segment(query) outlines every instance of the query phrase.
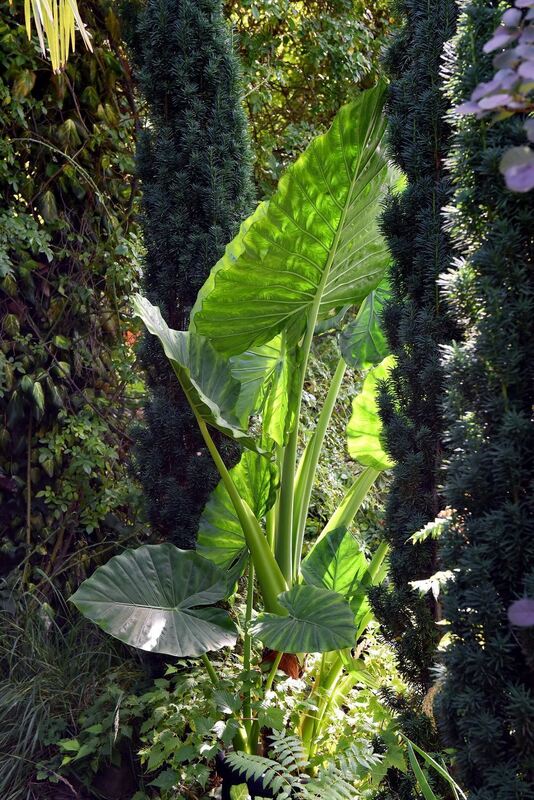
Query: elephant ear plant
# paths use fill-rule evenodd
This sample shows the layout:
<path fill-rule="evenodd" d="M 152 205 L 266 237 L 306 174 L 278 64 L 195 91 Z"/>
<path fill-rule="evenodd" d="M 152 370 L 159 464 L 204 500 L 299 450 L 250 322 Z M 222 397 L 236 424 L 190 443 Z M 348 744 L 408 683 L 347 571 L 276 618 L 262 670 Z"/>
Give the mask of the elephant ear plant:
<path fill-rule="evenodd" d="M 374 399 L 374 383 L 390 367 L 377 325 L 376 308 L 383 298 L 382 280 L 388 256 L 377 222 L 382 197 L 391 177 L 382 151 L 384 86 L 378 86 L 341 109 L 329 131 L 315 140 L 282 179 L 274 196 L 247 219 L 199 293 L 188 331 L 169 330 L 158 309 L 139 297 L 134 306 L 150 332 L 158 337 L 192 408 L 200 430 L 222 478 L 201 516 L 197 553 L 181 551 L 169 544 L 146 546 L 116 556 L 84 582 L 72 598 L 81 612 L 114 636 L 138 648 L 176 656 L 201 656 L 214 683 L 218 680 L 206 653 L 234 645 L 238 633 L 228 614 L 213 604 L 230 596 L 237 579 L 247 570 L 248 586 L 242 650 L 244 675 L 250 673 L 253 638 L 276 655 L 264 688 L 270 688 L 283 654 L 323 653 L 313 678 L 313 710 L 303 718 L 299 731 L 308 755 L 328 714 L 358 680 L 366 679 L 362 661 L 351 654 L 372 617 L 365 590 L 383 577 L 386 546 L 381 545 L 369 563 L 347 528 L 380 471 L 391 465 L 379 442 L 380 427 Z M 299 460 L 298 453 L 300 407 L 312 338 L 320 324 L 350 305 L 360 306 L 354 325 L 343 334 L 343 352 L 350 363 L 372 368 L 356 401 L 348 430 L 349 452 L 365 467 L 304 559 L 303 544 L 311 492 L 325 434 L 346 369 L 346 360 L 340 358 L 315 430 Z M 256 752 L 260 729 L 248 686 L 244 688 L 241 723 L 233 744 L 242 750 Z M 244 446 L 241 461 L 228 471 L 209 433 L 213 427 Z"/>

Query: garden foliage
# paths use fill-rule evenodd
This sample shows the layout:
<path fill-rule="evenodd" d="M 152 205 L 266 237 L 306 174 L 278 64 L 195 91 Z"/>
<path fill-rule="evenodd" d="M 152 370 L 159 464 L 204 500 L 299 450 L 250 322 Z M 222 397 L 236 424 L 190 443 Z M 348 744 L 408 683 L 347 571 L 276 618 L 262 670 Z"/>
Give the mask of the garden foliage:
<path fill-rule="evenodd" d="M 415 545 L 409 538 L 437 516 L 444 504 L 440 491 L 440 465 L 443 449 L 443 420 L 441 407 L 444 379 L 440 360 L 442 343 L 449 342 L 454 329 L 435 288 L 439 274 L 451 263 L 449 236 L 442 229 L 442 210 L 451 194 L 450 181 L 443 170 L 449 144 L 449 125 L 444 119 L 447 103 L 442 91 L 440 69 L 443 44 L 454 32 L 456 10 L 454 0 L 435 0 L 426 4 L 409 0 L 398 5 L 406 21 L 389 48 L 386 65 L 392 79 L 387 103 L 388 133 L 391 154 L 407 178 L 405 191 L 389 198 L 383 217 L 383 228 L 394 260 L 389 271 L 391 298 L 384 303 L 383 321 L 391 351 L 397 361 L 379 395 L 387 451 L 396 462 L 387 503 L 385 537 L 391 547 L 389 583 L 372 591 L 372 601 L 384 633 L 397 652 L 399 669 L 411 686 L 411 693 L 401 698 L 390 698 L 401 714 L 401 724 L 408 735 L 431 750 L 437 744 L 432 721 L 421 712 L 422 703 L 433 682 L 432 671 L 439 634 L 439 610 L 432 594 L 421 595 L 410 583 L 430 577 L 437 569 L 436 542 L 429 538 Z"/>
<path fill-rule="evenodd" d="M 3 425 L 0 434 L 0 574 L 23 562 L 23 578 L 46 585 L 46 574 L 74 587 L 101 552 L 113 552 L 117 542 L 131 537 L 137 504 L 124 468 L 130 441 L 125 431 L 135 405 L 135 382 L 132 378 L 133 353 L 127 340 L 126 298 L 137 285 L 139 262 L 138 228 L 133 220 L 136 187 L 133 177 L 132 138 L 136 109 L 121 47 L 118 23 L 108 2 L 95 3 L 85 16 L 93 31 L 93 54 L 83 49 L 72 56 L 66 72 L 54 75 L 48 63 L 41 61 L 35 40 L 28 42 L 23 25 L 23 4 L 18 2 L 3 11 L 0 26 L 0 117 L 3 133 L 0 150 L 0 413 Z M 34 567 L 45 572 L 36 578 Z"/>
<path fill-rule="evenodd" d="M 523 144 L 525 135 L 521 113 L 493 124 L 485 118 L 455 116 L 449 168 L 456 189 L 446 217 L 454 239 L 455 265 L 444 277 L 444 296 L 462 333 L 462 340 L 449 348 L 445 364 L 449 454 L 445 489 L 448 502 L 454 511 L 442 558 L 454 575 L 447 587 L 443 610 L 452 627 L 452 643 L 445 655 L 447 673 L 439 710 L 448 745 L 456 748 L 459 774 L 475 800 L 527 799 L 534 796 L 534 697 L 532 683 L 533 628 L 513 628 L 506 612 L 519 597 L 534 597 L 534 495 L 532 489 L 534 438 L 532 419 L 534 376 L 531 348 L 534 334 L 533 239 L 534 194 L 506 190 L 498 167 L 506 149 Z M 501 19 L 502 3 L 479 0 L 462 4 L 458 33 L 447 52 L 447 93 L 452 107 L 463 103 L 477 85 L 493 77 L 492 55 L 482 52 Z"/>
<path fill-rule="evenodd" d="M 138 648 L 182 657 L 200 655 L 215 686 L 221 683 L 205 652 L 232 646 L 242 636 L 242 703 L 236 713 L 232 742 L 235 748 L 253 754 L 261 744 L 262 716 L 256 704 L 271 688 L 284 653 L 298 675 L 307 665 L 300 665 L 298 654 L 324 653 L 307 677 L 310 707 L 296 724 L 307 758 L 315 757 L 317 746 L 333 715 L 356 683 L 369 681 L 363 660 L 353 656 L 352 648 L 365 649 L 363 637 L 372 619 L 366 590 L 383 579 L 386 548 L 382 543 L 369 561 L 347 529 L 380 471 L 391 465 L 379 444 L 380 426 L 373 390 L 378 376 L 392 365 L 382 362 L 370 371 L 355 402 L 348 432 L 351 453 L 365 467 L 306 555 L 303 546 L 311 493 L 325 435 L 347 365 L 340 357 L 314 432 L 297 464 L 301 402 L 310 349 L 318 321 L 329 319 L 340 305 L 361 304 L 381 282 L 388 256 L 377 225 L 381 199 L 391 177 L 382 149 L 384 87 L 380 84 L 340 111 L 328 133 L 316 139 L 285 175 L 271 201 L 260 204 L 235 237 L 198 294 L 189 331 L 170 330 L 157 307 L 139 297 L 134 306 L 148 328 L 161 342 L 221 477 L 200 520 L 199 553 L 188 553 L 169 544 L 146 546 L 118 555 L 83 583 L 71 599 L 83 613 L 114 636 Z M 217 602 L 232 597 L 234 583 L 248 565 L 246 611 L 240 626 Z M 209 431 L 216 429 L 244 447 L 240 462 L 228 471 Z M 250 666 L 259 641 L 272 652 L 274 661 L 267 678 L 256 686 Z"/>
<path fill-rule="evenodd" d="M 381 45 L 390 24 L 390 0 L 376 0 L 372 3 L 354 0 L 224 0 L 225 12 L 231 23 L 244 74 L 244 101 L 249 122 L 255 157 L 254 175 L 261 196 L 270 196 L 283 172 L 317 135 L 325 131 L 341 106 L 353 98 L 359 89 L 372 86 L 379 74 L 378 64 Z"/>
<path fill-rule="evenodd" d="M 142 281 L 147 297 L 159 307 L 170 327 L 185 329 L 197 292 L 250 208 L 253 196 L 245 117 L 241 106 L 238 62 L 234 54 L 230 35 L 222 16 L 220 0 L 150 0 L 140 11 L 130 38 L 139 86 L 146 104 L 146 115 L 138 136 L 137 169 L 142 189 L 142 221 L 146 254 Z M 194 546 L 199 517 L 217 475 L 186 400 L 157 341 L 145 336 L 138 353 L 144 370 L 149 394 L 144 410 L 144 419 L 135 432 L 137 471 L 144 491 L 150 524 L 159 536 L 187 548 Z"/>

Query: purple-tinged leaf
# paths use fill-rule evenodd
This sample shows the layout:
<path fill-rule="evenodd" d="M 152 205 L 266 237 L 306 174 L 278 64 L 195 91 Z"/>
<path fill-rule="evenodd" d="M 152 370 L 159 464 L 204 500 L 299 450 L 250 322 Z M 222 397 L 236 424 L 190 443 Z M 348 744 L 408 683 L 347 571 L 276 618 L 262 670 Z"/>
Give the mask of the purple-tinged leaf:
<path fill-rule="evenodd" d="M 513 49 L 502 51 L 504 52 L 499 53 L 494 57 L 493 62 L 494 67 L 498 69 L 503 68 L 510 68 L 515 67 L 518 62 L 520 57 L 516 50 L 519 48 L 511 48 Z"/>
<path fill-rule="evenodd" d="M 529 81 L 534 80 L 534 61 L 524 61 L 518 68 L 518 72 L 521 77 Z"/>
<path fill-rule="evenodd" d="M 454 113 L 460 115 L 476 113 L 476 114 L 480 114 L 481 110 L 476 102 L 468 101 L 456 107 L 453 110 Z"/>
<path fill-rule="evenodd" d="M 523 598 L 514 602 L 508 609 L 508 618 L 510 623 L 515 626 L 522 627 L 527 627 L 534 626 L 534 599 L 528 598 Z"/>
<path fill-rule="evenodd" d="M 521 45 L 528 44 L 534 44 L 534 26 L 530 25 L 530 26 L 524 29 L 519 38 L 519 41 Z"/>
<path fill-rule="evenodd" d="M 494 77 L 493 79 L 487 82 L 482 82 L 476 86 L 471 95 L 471 100 L 475 102 L 493 92 L 501 88 L 498 80 Z"/>
<path fill-rule="evenodd" d="M 517 27 L 521 22 L 522 16 L 522 12 L 517 9 L 511 8 L 504 12 L 501 19 L 503 25 L 510 27 Z"/>
<path fill-rule="evenodd" d="M 534 45 L 528 44 L 519 44 L 514 50 L 509 52 L 514 52 L 522 58 L 527 59 L 534 59 Z"/>
<path fill-rule="evenodd" d="M 516 8 L 524 9 L 525 8 L 534 8 L 534 0 L 515 0 L 515 4 L 514 4 Z"/>
<path fill-rule="evenodd" d="M 483 50 L 486 53 L 490 53 L 495 50 L 504 48 L 518 37 L 519 33 L 518 31 L 512 31 L 504 28 L 502 29 L 498 29 L 492 38 L 484 45 Z"/>
<path fill-rule="evenodd" d="M 525 193 L 531 191 L 534 187 L 534 163 L 532 164 L 519 167 L 511 168 L 505 171 L 505 182 L 508 189 L 518 193 Z"/>
<path fill-rule="evenodd" d="M 498 83 L 499 88 L 506 90 L 512 89 L 518 81 L 517 73 L 515 69 L 504 68 L 497 71 L 493 79 Z"/>
<path fill-rule="evenodd" d="M 505 106 L 513 100 L 512 95 L 505 93 L 499 93 L 482 98 L 479 102 L 479 107 L 483 110 L 491 110 Z"/>

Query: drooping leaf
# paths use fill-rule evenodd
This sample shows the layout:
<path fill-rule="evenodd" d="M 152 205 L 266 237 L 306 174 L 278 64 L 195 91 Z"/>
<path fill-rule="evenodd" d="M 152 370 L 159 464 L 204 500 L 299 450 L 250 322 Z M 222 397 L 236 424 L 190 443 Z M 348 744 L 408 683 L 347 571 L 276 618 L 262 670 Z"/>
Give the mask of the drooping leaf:
<path fill-rule="evenodd" d="M 338 593 L 347 598 L 352 597 L 360 587 L 360 582 L 368 567 L 368 561 L 352 534 L 343 527 L 332 531 L 319 541 L 315 545 L 303 561 L 301 571 L 307 583 L 329 589 Z"/>
<path fill-rule="evenodd" d="M 366 369 L 377 364 L 389 354 L 389 347 L 381 323 L 380 315 L 384 304 L 390 295 L 390 289 L 387 280 L 383 280 L 379 286 L 368 295 L 361 305 L 355 320 L 347 326 L 340 336 L 340 347 L 342 355 L 348 365 L 360 369 Z"/>
<path fill-rule="evenodd" d="M 287 616 L 265 613 L 259 615 L 252 629 L 252 633 L 271 649 L 279 652 L 292 653 L 326 652 L 354 646 L 356 632 L 353 613 L 346 601 L 338 593 L 316 586 L 296 585 L 279 596 L 279 602 L 288 612 Z"/>
<path fill-rule="evenodd" d="M 197 541 L 197 551 L 203 556 L 226 570 L 243 555 L 247 548 L 244 534 L 233 505 L 223 482 L 221 480 L 208 500 L 200 519 Z M 239 463 L 231 469 L 230 473 L 240 495 L 248 504 L 258 519 L 262 518 L 275 501 L 277 481 L 276 467 L 274 463 L 252 451 L 244 451 Z M 241 565 L 244 570 L 245 561 Z"/>
<path fill-rule="evenodd" d="M 283 368 L 283 356 L 281 350 L 281 336 L 277 335 L 272 341 L 260 346 L 255 347 L 229 359 L 229 363 L 231 374 L 240 384 L 240 391 L 236 406 L 236 414 L 242 426 L 247 426 L 249 417 L 259 411 L 265 384 L 270 382 Z"/>
<path fill-rule="evenodd" d="M 382 111 L 385 87 L 381 84 L 341 109 L 328 132 L 314 141 L 280 181 L 278 189 L 268 204 L 261 205 L 245 230 L 241 231 L 200 292 L 194 310 L 194 329 L 209 337 L 217 349 L 229 355 L 237 354 L 273 339 L 276 334 L 297 322 L 302 331 L 309 309 L 320 299 L 319 318 L 326 317 L 333 309 L 363 300 L 379 283 L 384 271 L 387 251 L 377 223 L 383 189 L 388 179 L 388 170 L 381 146 L 385 123 Z"/>
<path fill-rule="evenodd" d="M 362 390 L 353 400 L 352 413 L 347 429 L 347 438 L 349 455 L 363 465 L 372 467 L 378 470 L 390 469 L 394 464 L 381 445 L 382 423 L 378 414 L 377 397 L 377 385 L 379 381 L 386 379 L 394 363 L 394 356 L 389 356 L 378 365 L 370 370 L 363 383 Z"/>
<path fill-rule="evenodd" d="M 154 306 L 145 298 L 137 296 L 133 302 L 135 312 L 143 321 L 149 332 L 158 337 L 194 412 L 205 422 L 249 448 L 259 450 L 256 441 L 242 428 L 236 413 L 236 408 L 241 390 L 240 383 L 232 376 L 226 359 L 217 353 L 206 338 L 190 332 L 183 332 L 170 329 L 164 320 L 158 307 Z"/>
<path fill-rule="evenodd" d="M 234 645 L 236 640 L 235 626 L 225 611 L 209 606 L 225 597 L 227 586 L 224 573 L 214 564 L 193 551 L 182 551 L 169 543 L 157 545 L 145 545 L 134 550 L 127 550 L 109 561 L 84 582 L 70 599 L 83 614 L 112 636 L 139 649 L 181 657 L 200 655 L 208 651 Z"/>

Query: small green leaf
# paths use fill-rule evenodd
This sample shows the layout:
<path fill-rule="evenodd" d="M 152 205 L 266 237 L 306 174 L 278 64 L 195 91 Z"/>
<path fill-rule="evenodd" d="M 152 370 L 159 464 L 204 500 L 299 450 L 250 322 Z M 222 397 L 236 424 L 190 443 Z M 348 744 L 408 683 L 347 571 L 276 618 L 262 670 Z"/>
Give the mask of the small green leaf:
<path fill-rule="evenodd" d="M 367 559 L 352 534 L 343 528 L 339 528 L 330 532 L 315 545 L 302 563 L 302 573 L 307 583 L 334 591 L 346 598 L 352 597 L 361 587 L 361 579 L 365 575 L 368 565 Z"/>
<path fill-rule="evenodd" d="M 224 569 L 229 569 L 231 565 L 240 559 L 247 550 L 244 534 L 233 504 L 222 480 L 211 494 L 200 518 L 197 540 L 197 551 Z M 276 465 L 265 458 L 251 451 L 244 451 L 238 464 L 230 470 L 230 474 L 242 499 L 246 501 L 259 521 L 275 501 L 278 478 Z M 246 566 L 243 560 L 241 571 Z"/>
<path fill-rule="evenodd" d="M 377 398 L 378 382 L 387 378 L 395 360 L 393 356 L 389 356 L 377 366 L 370 370 L 363 383 L 362 390 L 354 399 L 352 409 L 352 415 L 347 428 L 347 435 L 349 455 L 363 465 L 372 467 L 378 470 L 390 469 L 394 464 L 383 448 L 381 442 L 382 424 L 378 411 Z"/>

